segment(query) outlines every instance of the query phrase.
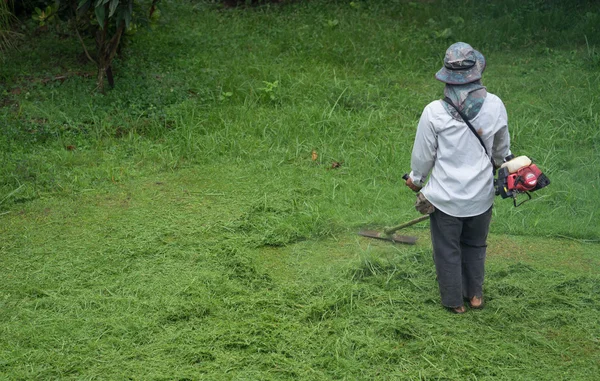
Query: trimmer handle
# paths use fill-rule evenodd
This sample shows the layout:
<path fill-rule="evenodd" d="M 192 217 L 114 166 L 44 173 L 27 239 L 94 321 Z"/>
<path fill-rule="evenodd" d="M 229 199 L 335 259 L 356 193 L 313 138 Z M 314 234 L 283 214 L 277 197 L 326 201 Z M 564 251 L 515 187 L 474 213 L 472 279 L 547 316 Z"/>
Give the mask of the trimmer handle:
<path fill-rule="evenodd" d="M 409 178 L 409 174 L 407 173 L 406 173 L 402 176 L 402 180 L 403 178 L 406 182 Z M 418 190 L 415 190 L 411 188 L 413 191 L 418 192 Z"/>
<path fill-rule="evenodd" d="M 402 224 L 393 227 L 387 228 L 383 231 L 386 235 L 390 235 L 397 231 L 398 230 L 414 225 L 422 221 L 429 219 L 429 214 L 427 214 Z"/>

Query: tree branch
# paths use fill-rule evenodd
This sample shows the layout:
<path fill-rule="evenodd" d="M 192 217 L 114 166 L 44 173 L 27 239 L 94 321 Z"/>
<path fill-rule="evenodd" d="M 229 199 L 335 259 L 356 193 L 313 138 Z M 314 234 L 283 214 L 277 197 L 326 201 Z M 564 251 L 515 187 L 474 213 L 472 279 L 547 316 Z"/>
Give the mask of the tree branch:
<path fill-rule="evenodd" d="M 117 51 L 120 41 L 121 38 L 125 28 L 125 22 L 123 21 L 122 20 L 115 33 L 115 34 L 109 42 L 108 47 L 107 45 L 108 53 L 108 63 L 110 64 L 112 61 Z"/>
<path fill-rule="evenodd" d="M 81 36 L 78 30 L 77 26 L 75 26 L 75 30 L 78 37 L 81 43 L 85 53 L 88 58 L 94 65 L 98 66 L 97 62 L 91 57 Z"/>

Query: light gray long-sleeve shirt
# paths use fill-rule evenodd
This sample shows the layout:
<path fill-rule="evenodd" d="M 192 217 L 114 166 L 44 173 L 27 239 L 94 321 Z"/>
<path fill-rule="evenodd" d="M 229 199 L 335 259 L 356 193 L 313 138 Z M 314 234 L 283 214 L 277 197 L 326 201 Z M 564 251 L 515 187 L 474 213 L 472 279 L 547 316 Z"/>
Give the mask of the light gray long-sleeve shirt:
<path fill-rule="evenodd" d="M 492 206 L 494 197 L 494 181 L 491 162 L 477 138 L 463 121 L 454 119 L 445 109 L 442 102 L 438 100 L 426 106 L 419 121 L 412 153 L 410 177 L 414 184 L 420 186 L 429 178 L 421 192 L 436 208 L 447 214 L 457 217 L 468 217 L 482 214 Z M 479 133 L 487 149 L 491 154 L 498 167 L 510 152 L 510 139 L 508 130 L 506 108 L 498 96 L 488 93 L 480 111 L 470 122 Z"/>

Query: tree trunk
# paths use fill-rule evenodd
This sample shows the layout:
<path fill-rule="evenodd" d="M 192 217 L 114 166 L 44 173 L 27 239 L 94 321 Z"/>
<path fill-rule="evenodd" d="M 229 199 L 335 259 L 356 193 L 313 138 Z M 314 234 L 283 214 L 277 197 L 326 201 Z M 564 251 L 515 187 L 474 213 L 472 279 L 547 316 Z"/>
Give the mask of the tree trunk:
<path fill-rule="evenodd" d="M 102 28 L 97 31 L 96 36 L 96 45 L 98 54 L 97 63 L 97 88 L 99 92 L 104 93 L 104 79 L 107 67 L 105 49 L 106 51 L 106 44 L 108 29 L 108 17 L 106 17 L 103 24 L 104 24 Z M 105 6 L 105 10 L 108 11 L 108 2 Z"/>
<path fill-rule="evenodd" d="M 97 87 L 100 92 L 104 93 L 104 78 L 107 77 L 111 88 L 114 87 L 114 82 L 112 72 L 111 64 L 118 50 L 121 38 L 125 30 L 125 22 L 123 21 L 118 25 L 114 35 L 109 39 L 107 38 L 108 26 L 108 18 L 105 18 L 104 27 L 100 30 L 98 30 L 96 38 L 98 57 L 97 65 L 98 69 L 97 76 Z M 106 6 L 108 11 L 108 2 Z"/>
<path fill-rule="evenodd" d="M 151 4 L 149 14 L 149 18 L 153 18 L 152 17 L 156 9 L 156 4 L 161 0 L 153 0 Z"/>

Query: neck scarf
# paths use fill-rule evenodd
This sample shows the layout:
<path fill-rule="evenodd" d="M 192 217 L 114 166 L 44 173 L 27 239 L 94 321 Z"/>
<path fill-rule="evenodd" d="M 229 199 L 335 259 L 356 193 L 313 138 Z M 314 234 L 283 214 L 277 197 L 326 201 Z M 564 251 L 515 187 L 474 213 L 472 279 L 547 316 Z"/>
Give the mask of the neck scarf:
<path fill-rule="evenodd" d="M 480 80 L 474 82 L 462 85 L 454 85 L 446 84 L 444 91 L 444 95 L 447 97 L 470 119 L 474 118 L 480 111 L 485 99 L 487 92 L 486 87 L 483 86 Z M 445 108 L 454 118 L 460 120 L 460 116 L 453 107 L 444 102 L 443 103 Z"/>

